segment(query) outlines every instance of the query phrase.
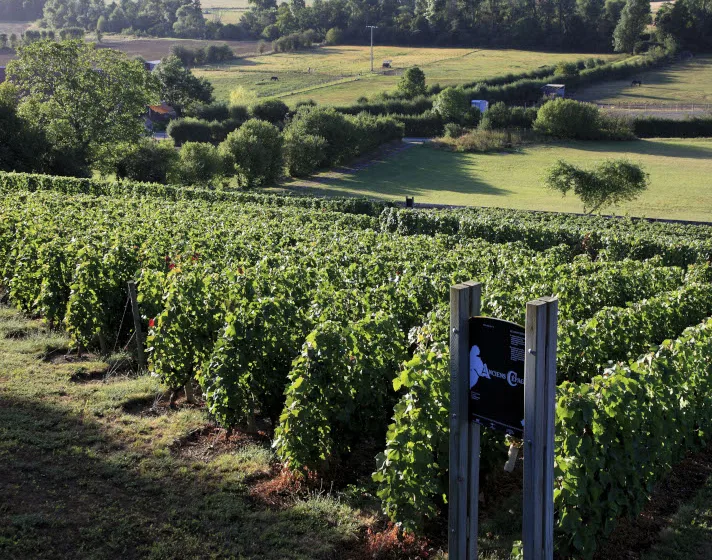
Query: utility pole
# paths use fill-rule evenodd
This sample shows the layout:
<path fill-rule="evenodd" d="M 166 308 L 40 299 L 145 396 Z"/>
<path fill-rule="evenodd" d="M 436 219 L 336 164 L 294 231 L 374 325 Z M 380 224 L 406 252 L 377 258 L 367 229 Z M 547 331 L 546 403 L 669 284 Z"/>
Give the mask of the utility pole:
<path fill-rule="evenodd" d="M 375 71 L 374 70 L 374 61 L 373 40 L 373 33 L 374 29 L 377 29 L 377 26 L 365 26 L 371 30 L 371 46 L 370 50 L 371 66 L 371 72 Z"/>

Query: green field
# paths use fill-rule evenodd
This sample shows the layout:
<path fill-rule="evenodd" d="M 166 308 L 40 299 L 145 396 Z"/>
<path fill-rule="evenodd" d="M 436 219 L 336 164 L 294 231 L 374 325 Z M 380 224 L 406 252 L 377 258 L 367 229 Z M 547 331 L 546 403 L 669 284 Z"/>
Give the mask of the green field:
<path fill-rule="evenodd" d="M 591 166 L 607 158 L 625 158 L 643 165 L 650 176 L 650 188 L 638 200 L 607 211 L 637 216 L 712 221 L 712 140 L 655 140 L 629 142 L 577 142 L 526 147 L 515 153 L 489 154 L 471 154 L 455 153 L 426 146 L 412 148 L 354 173 L 325 173 L 318 182 L 297 183 L 292 189 L 322 194 L 361 195 L 380 198 L 401 200 L 407 195 L 415 196 L 416 202 L 462 205 L 505 207 L 521 209 L 581 212 L 581 203 L 571 196 L 564 198 L 544 188 L 542 178 L 545 169 L 558 159 L 577 164 Z"/>
<path fill-rule="evenodd" d="M 703 56 L 660 69 L 641 73 L 637 78 L 643 81 L 643 86 L 631 86 L 631 79 L 611 81 L 593 85 L 575 93 L 574 97 L 579 100 L 610 104 L 631 103 L 669 104 L 712 103 L 712 56 Z"/>
<path fill-rule="evenodd" d="M 563 60 L 570 61 L 588 57 L 587 55 L 572 53 L 549 53 L 515 50 L 443 48 L 420 48 L 377 46 L 374 50 L 375 67 L 379 73 L 370 74 L 370 49 L 363 46 L 318 47 L 302 53 L 277 53 L 265 56 L 246 57 L 231 63 L 197 69 L 195 73 L 210 80 L 215 87 L 218 98 L 226 100 L 231 89 L 240 86 L 250 87 L 250 83 L 258 81 L 247 75 L 254 72 L 278 76 L 281 82 L 283 74 L 289 74 L 277 91 L 267 91 L 263 88 L 255 88 L 259 96 L 277 95 L 292 103 L 305 99 L 312 99 L 323 104 L 353 104 L 361 95 L 370 96 L 382 91 L 392 90 L 398 82 L 400 74 L 408 67 L 418 65 L 424 70 L 428 82 L 449 85 L 476 81 L 509 73 L 517 73 L 556 63 Z M 393 69 L 388 75 L 379 72 L 383 60 L 391 60 Z M 323 83 L 331 81 L 335 83 L 325 88 Z M 294 75 L 301 75 L 303 79 L 295 80 Z"/>

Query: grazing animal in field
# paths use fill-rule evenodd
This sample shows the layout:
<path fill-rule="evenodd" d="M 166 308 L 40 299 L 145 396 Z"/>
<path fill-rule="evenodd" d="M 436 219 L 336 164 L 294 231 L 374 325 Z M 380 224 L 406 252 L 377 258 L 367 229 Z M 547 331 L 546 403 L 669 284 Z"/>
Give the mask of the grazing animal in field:
<path fill-rule="evenodd" d="M 642 86 L 642 81 L 638 80 L 633 80 L 631 83 L 632 86 Z"/>
<path fill-rule="evenodd" d="M 271 79 L 271 81 L 278 81 L 279 77 L 278 79 L 278 76 L 272 76 Z"/>

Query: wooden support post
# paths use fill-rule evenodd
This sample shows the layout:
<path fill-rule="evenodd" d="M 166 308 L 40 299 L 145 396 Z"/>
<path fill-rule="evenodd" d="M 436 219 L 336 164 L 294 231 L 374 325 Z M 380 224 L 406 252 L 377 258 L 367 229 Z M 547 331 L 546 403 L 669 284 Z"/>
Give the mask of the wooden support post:
<path fill-rule="evenodd" d="M 141 325 L 141 318 L 138 305 L 136 285 L 135 281 L 128 281 L 128 288 L 132 309 L 134 324 L 137 352 L 138 365 L 140 370 L 145 370 L 147 369 L 144 351 L 144 343 Z"/>
<path fill-rule="evenodd" d="M 469 494 L 467 538 L 467 560 L 478 560 L 478 540 L 479 492 L 480 452 L 480 424 L 469 421 L 469 395 L 470 391 L 469 376 L 469 329 L 467 329 L 466 337 L 468 352 L 468 360 L 464 376 L 467 381 L 465 385 L 464 399 L 469 426 Z M 464 284 L 470 287 L 470 306 L 469 317 L 479 316 L 481 312 L 481 283 L 469 281 Z"/>
<path fill-rule="evenodd" d="M 554 416 L 556 377 L 556 337 L 558 313 L 558 299 L 548 297 L 538 299 L 527 303 L 525 333 L 525 399 L 524 422 L 523 546 L 524 560 L 550 560 L 553 556 L 553 482 Z"/>
<path fill-rule="evenodd" d="M 481 285 L 475 281 L 452 286 L 450 292 L 450 368 L 451 382 L 449 476 L 449 560 L 468 560 L 468 535 L 476 541 L 477 535 L 477 496 L 468 503 L 468 491 L 472 490 L 472 483 L 478 491 L 478 481 L 473 481 L 470 476 L 471 468 L 479 468 L 479 428 L 471 431 L 468 410 L 469 378 L 469 318 L 479 312 L 480 304 Z M 477 459 L 471 462 L 470 443 L 477 444 Z M 468 513 L 472 513 L 474 507 L 474 515 L 468 520 Z"/>

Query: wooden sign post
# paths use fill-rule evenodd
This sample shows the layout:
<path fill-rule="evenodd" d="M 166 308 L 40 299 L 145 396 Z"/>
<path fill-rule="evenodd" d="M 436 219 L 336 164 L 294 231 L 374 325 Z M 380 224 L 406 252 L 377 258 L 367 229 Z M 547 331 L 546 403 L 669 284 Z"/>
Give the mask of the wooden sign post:
<path fill-rule="evenodd" d="M 556 341 L 558 300 L 549 296 L 527 303 L 526 328 L 498 319 L 480 317 L 481 283 L 467 282 L 451 287 L 450 353 L 451 393 L 450 435 L 449 532 L 449 559 L 454 560 L 477 560 L 480 436 L 481 427 L 503 431 L 524 441 L 524 478 L 523 545 L 525 560 L 550 560 L 553 556 L 553 509 L 554 423 L 556 372 Z"/>

